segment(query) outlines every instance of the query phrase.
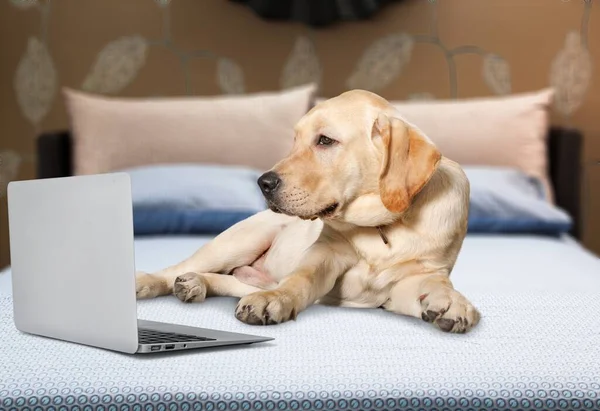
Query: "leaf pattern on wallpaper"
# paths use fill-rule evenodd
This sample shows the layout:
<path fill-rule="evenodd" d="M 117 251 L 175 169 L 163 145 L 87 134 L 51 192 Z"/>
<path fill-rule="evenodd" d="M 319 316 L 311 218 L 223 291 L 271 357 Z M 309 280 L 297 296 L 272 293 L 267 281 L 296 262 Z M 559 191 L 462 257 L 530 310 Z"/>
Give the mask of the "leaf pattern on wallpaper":
<path fill-rule="evenodd" d="M 222 58 L 218 60 L 217 71 L 217 78 L 218 84 L 223 92 L 227 94 L 243 94 L 245 91 L 245 83 L 243 70 L 239 65 L 230 59 Z"/>
<path fill-rule="evenodd" d="M 295 42 L 293 48 L 283 69 L 280 81 L 281 88 L 286 89 L 311 83 L 315 83 L 319 86 L 321 82 L 322 70 L 320 62 L 314 45 L 312 41 L 306 37 L 298 37 Z"/>
<path fill-rule="evenodd" d="M 550 71 L 550 83 L 555 89 L 554 105 L 557 111 L 565 116 L 569 116 L 579 108 L 583 101 L 591 79 L 592 73 L 592 61 L 590 53 L 582 44 L 579 32 L 574 31 L 567 34 L 563 48 L 557 54 L 552 63 Z"/>
<path fill-rule="evenodd" d="M 435 100 L 435 96 L 431 93 L 427 92 L 421 92 L 417 93 L 413 93 L 408 96 L 408 100 L 415 101 L 426 101 Z"/>
<path fill-rule="evenodd" d="M 91 92 L 103 94 L 115 94 L 122 90 L 134 80 L 140 70 L 145 65 L 148 49 L 148 45 L 145 39 L 138 35 L 134 35 L 120 38 L 107 44 L 98 54 L 94 65 L 82 84 L 82 89 Z"/>
<path fill-rule="evenodd" d="M 380 90 L 390 84 L 395 78 L 399 76 L 403 68 L 410 60 L 414 44 L 412 37 L 406 34 L 393 34 L 377 40 L 366 49 L 348 80 L 347 85 L 350 89 L 359 88 L 374 91 Z"/>
<path fill-rule="evenodd" d="M 36 0 L 10 0 L 10 3 L 16 7 L 24 9 L 27 9 L 36 5 L 37 5 L 38 1 Z"/>
<path fill-rule="evenodd" d="M 10 150 L 6 150 L 1 152 L 0 153 L 0 195 L 2 195 L 6 192 L 6 188 L 9 182 L 16 179 L 18 174 L 20 165 L 22 161 L 22 159 L 20 155 L 14 151 Z"/>
<path fill-rule="evenodd" d="M 483 57 L 482 75 L 489 88 L 495 93 L 499 95 L 511 94 L 511 84 L 510 65 L 505 59 L 495 54 L 489 53 Z"/>
<path fill-rule="evenodd" d="M 17 67 L 14 79 L 14 85 L 19 106 L 25 117 L 33 124 L 37 124 L 46 116 L 50 109 L 56 93 L 57 85 L 57 74 L 54 64 L 47 48 L 38 38 L 31 37 L 28 42 L 26 50 Z"/>

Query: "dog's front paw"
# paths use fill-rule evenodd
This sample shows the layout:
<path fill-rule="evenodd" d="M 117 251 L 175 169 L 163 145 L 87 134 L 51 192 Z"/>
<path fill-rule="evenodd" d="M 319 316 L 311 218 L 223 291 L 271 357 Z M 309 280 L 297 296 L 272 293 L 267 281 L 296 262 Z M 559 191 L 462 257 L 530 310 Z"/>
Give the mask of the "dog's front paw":
<path fill-rule="evenodd" d="M 295 319 L 297 314 L 297 305 L 293 297 L 284 292 L 277 290 L 271 290 L 273 291 L 257 292 L 244 297 L 238 303 L 235 314 L 237 319 L 245 323 L 252 325 L 266 325 L 282 323 L 291 319 Z"/>
<path fill-rule="evenodd" d="M 439 327 L 442 331 L 454 333 L 465 333 L 477 325 L 480 319 L 480 314 L 476 308 L 459 292 L 451 288 L 436 289 L 420 296 L 419 300 L 421 304 L 422 313 L 421 318 L 427 322 L 433 323 Z"/>
<path fill-rule="evenodd" d="M 167 288 L 167 285 L 165 279 L 154 275 L 141 272 L 136 272 L 136 299 L 147 299 L 156 297 L 160 295 L 164 295 Z"/>
<path fill-rule="evenodd" d="M 173 292 L 177 298 L 184 302 L 201 302 L 205 300 L 207 291 L 206 283 L 204 279 L 201 275 L 191 272 L 178 276 L 175 281 L 173 288 Z"/>

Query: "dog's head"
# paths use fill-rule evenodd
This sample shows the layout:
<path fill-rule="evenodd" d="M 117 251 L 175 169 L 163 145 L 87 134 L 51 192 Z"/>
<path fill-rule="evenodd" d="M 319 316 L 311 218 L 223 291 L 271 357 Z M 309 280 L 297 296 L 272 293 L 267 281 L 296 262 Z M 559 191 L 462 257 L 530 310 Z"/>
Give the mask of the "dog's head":
<path fill-rule="evenodd" d="M 318 104 L 295 125 L 295 140 L 291 153 L 258 179 L 258 183 L 270 207 L 274 211 L 309 219 L 315 218 L 344 220 L 344 210 L 364 197 L 376 194 L 382 205 L 391 213 L 402 213 L 409 207 L 413 198 L 431 178 L 441 158 L 441 154 L 430 140 L 414 127 L 395 117 L 393 108 L 386 100 L 373 93 L 361 90 L 353 90 Z"/>

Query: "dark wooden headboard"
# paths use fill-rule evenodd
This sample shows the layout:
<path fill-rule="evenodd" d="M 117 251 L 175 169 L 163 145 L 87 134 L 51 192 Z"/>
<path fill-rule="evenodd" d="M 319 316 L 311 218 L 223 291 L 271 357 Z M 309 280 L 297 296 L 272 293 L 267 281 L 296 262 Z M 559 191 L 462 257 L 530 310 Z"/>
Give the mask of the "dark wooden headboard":
<path fill-rule="evenodd" d="M 553 127 L 549 129 L 548 140 L 550 175 L 555 195 L 556 204 L 572 216 L 574 223 L 571 235 L 581 240 L 582 209 L 581 196 L 581 163 L 582 135 L 578 130 Z M 70 131 L 61 131 L 41 134 L 37 141 L 37 178 L 43 178 L 72 176 L 72 147 Z"/>

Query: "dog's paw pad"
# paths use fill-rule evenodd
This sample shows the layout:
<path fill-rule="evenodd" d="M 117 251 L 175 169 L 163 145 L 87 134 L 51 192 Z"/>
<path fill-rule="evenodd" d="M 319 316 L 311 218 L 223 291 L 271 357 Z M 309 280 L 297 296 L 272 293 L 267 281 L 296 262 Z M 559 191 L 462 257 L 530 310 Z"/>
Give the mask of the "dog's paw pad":
<path fill-rule="evenodd" d="M 261 318 L 253 312 L 253 307 L 249 305 L 244 305 L 236 311 L 235 315 L 237 319 L 250 325 L 264 325 L 263 319 Z"/>
<path fill-rule="evenodd" d="M 205 301 L 207 289 L 205 281 L 200 275 L 190 272 L 177 277 L 174 282 L 173 291 L 174 295 L 180 300 L 187 303 L 196 302 L 200 302 Z"/>
<path fill-rule="evenodd" d="M 453 328 L 456 322 L 455 320 L 444 318 L 442 318 L 436 321 L 436 325 L 443 331 L 448 332 L 452 331 Z"/>
<path fill-rule="evenodd" d="M 438 317 L 444 313 L 443 311 L 439 311 L 427 310 L 422 313 L 421 318 L 425 321 L 430 323 L 435 321 Z"/>

